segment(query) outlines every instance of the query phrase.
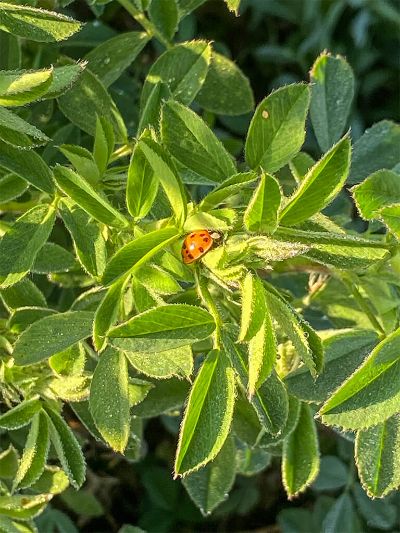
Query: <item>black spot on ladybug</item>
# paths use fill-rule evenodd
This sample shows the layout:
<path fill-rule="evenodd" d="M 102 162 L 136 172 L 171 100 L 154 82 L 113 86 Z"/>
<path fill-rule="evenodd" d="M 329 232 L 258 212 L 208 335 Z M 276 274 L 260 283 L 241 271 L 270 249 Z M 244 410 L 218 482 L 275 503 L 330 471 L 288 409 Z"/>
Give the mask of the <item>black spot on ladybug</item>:
<path fill-rule="evenodd" d="M 188 252 L 188 257 L 191 259 L 193 259 L 193 255 L 189 253 Z"/>
<path fill-rule="evenodd" d="M 203 240 L 206 244 L 207 242 L 208 244 L 209 240 L 208 238 L 204 238 Z"/>
<path fill-rule="evenodd" d="M 186 245 L 184 242 L 183 246 L 183 250 L 186 250 Z"/>
<path fill-rule="evenodd" d="M 203 247 L 199 247 L 199 250 L 202 254 L 204 252 L 204 248 Z"/>
<path fill-rule="evenodd" d="M 205 235 L 205 233 L 201 233 L 200 236 L 200 237 L 204 237 Z"/>
<path fill-rule="evenodd" d="M 195 237 L 195 233 L 193 233 L 190 235 L 190 239 L 191 238 Z"/>

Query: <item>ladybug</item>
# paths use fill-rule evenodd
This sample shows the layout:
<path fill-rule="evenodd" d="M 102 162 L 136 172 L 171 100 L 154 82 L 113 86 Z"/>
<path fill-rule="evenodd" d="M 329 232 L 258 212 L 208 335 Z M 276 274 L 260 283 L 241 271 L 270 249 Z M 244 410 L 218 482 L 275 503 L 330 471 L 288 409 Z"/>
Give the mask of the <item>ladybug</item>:
<path fill-rule="evenodd" d="M 183 243 L 182 250 L 182 256 L 184 264 L 190 264 L 197 260 L 207 253 L 211 248 L 213 246 L 214 240 L 220 237 L 220 235 L 216 233 L 211 233 L 206 230 L 199 230 L 191 233 L 186 237 Z"/>

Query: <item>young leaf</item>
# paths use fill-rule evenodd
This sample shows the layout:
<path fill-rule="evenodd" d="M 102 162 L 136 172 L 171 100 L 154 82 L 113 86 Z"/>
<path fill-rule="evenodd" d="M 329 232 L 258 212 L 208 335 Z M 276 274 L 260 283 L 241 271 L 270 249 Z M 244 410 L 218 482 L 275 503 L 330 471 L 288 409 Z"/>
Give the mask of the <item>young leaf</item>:
<path fill-rule="evenodd" d="M 233 370 L 230 366 L 228 358 L 224 351 L 212 350 L 205 360 L 195 380 L 190 393 L 181 428 L 175 463 L 175 476 L 184 475 L 199 469 L 214 459 L 221 449 L 228 435 L 233 415 L 235 389 L 234 374 Z"/>
<path fill-rule="evenodd" d="M 354 75 L 352 69 L 344 58 L 341 55 L 333 56 L 325 51 L 315 61 L 310 73 L 311 88 L 312 90 L 311 95 L 310 114 L 313 127 L 315 133 L 321 150 L 325 152 L 329 150 L 339 139 L 346 125 L 354 93 Z"/>
<path fill-rule="evenodd" d="M 20 70 L 22 71 L 0 71 L 0 105 L 7 106 L 22 106 L 38 99 L 47 92 L 52 82 L 53 76 L 53 68 L 43 70 L 31 71 Z"/>
<path fill-rule="evenodd" d="M 49 443 L 49 431 L 47 418 L 44 412 L 40 411 L 33 417 L 30 429 L 16 475 L 13 481 L 13 490 L 19 486 L 23 488 L 29 487 L 40 477 L 44 470 L 48 453 Z"/>
<path fill-rule="evenodd" d="M 122 453 L 126 446 L 129 438 L 130 418 L 130 408 L 128 392 L 128 372 L 126 359 L 123 353 L 111 348 L 109 348 L 104 351 L 99 360 L 93 375 L 90 391 L 90 410 L 97 428 L 104 439 L 113 449 Z"/>
<path fill-rule="evenodd" d="M 304 141 L 305 133 L 305 123 L 310 97 L 309 87 L 304 84 L 295 84 L 279 88 L 261 102 L 257 108 L 250 125 L 247 137 L 245 150 L 246 154 L 246 161 L 251 168 L 256 169 L 260 166 L 267 172 L 273 173 L 278 170 L 292 159 L 300 149 Z"/>
<path fill-rule="evenodd" d="M 265 306 L 264 289 L 261 280 L 251 272 L 248 271 L 242 285 L 242 303 L 241 324 L 239 336 L 239 341 L 248 341 L 254 337 L 263 324 L 265 312 Z"/>
<path fill-rule="evenodd" d="M 176 45 L 172 48 L 163 53 L 151 67 L 142 90 L 141 103 L 141 109 L 144 109 L 145 105 L 153 87 L 157 82 L 162 82 L 168 85 L 174 99 L 186 105 L 190 105 L 202 86 L 206 77 L 211 57 L 211 45 L 205 41 L 192 41 Z"/>
<path fill-rule="evenodd" d="M 79 444 L 71 429 L 59 414 L 50 407 L 45 406 L 49 421 L 50 435 L 51 441 L 63 468 L 67 475 L 72 486 L 78 490 L 84 482 L 86 467 L 84 458 Z"/>
<path fill-rule="evenodd" d="M 102 83 L 87 67 L 79 79 L 69 91 L 58 99 L 58 104 L 61 111 L 71 122 L 90 135 L 94 136 L 96 131 L 97 116 L 103 117 L 112 124 L 115 136 L 117 142 L 125 143 L 127 138 L 127 131 L 123 120 L 115 104 Z"/>
<path fill-rule="evenodd" d="M 4 429 L 11 430 L 17 429 L 26 425 L 29 424 L 32 419 L 41 409 L 41 403 L 37 396 L 29 400 L 25 400 L 19 404 L 15 407 L 0 415 L 0 427 Z"/>
<path fill-rule="evenodd" d="M 109 288 L 96 311 L 93 326 L 93 343 L 97 351 L 101 351 L 105 347 L 106 343 L 105 335 L 112 325 L 117 320 L 124 288 L 127 280 L 126 278 L 121 278 L 109 287 Z"/>
<path fill-rule="evenodd" d="M 20 148 L 30 148 L 42 145 L 50 140 L 47 136 L 35 127 L 24 120 L 14 113 L 5 108 L 0 107 L 0 139 L 7 143 Z"/>
<path fill-rule="evenodd" d="M 168 41 L 171 40 L 178 28 L 178 7 L 177 0 L 152 0 L 148 11 L 151 20 L 157 29 Z"/>
<path fill-rule="evenodd" d="M 197 114 L 177 102 L 169 101 L 163 106 L 161 120 L 161 134 L 163 143 L 174 157 L 181 163 L 193 171 L 214 181 L 220 182 L 232 175 L 236 172 L 235 164 L 226 150 L 211 130 Z"/>
<path fill-rule="evenodd" d="M 400 177 L 397 173 L 387 170 L 378 170 L 372 174 L 360 184 L 355 186 L 351 190 L 359 212 L 364 219 L 380 218 L 380 210 L 384 207 L 400 202 Z"/>
<path fill-rule="evenodd" d="M 131 272 L 148 261 L 158 252 L 179 238 L 179 234 L 175 228 L 171 227 L 166 227 L 138 237 L 124 246 L 110 259 L 103 276 L 103 285 L 109 285 L 122 276 Z"/>
<path fill-rule="evenodd" d="M 254 98 L 249 81 L 246 77 L 233 61 L 226 57 L 213 51 L 211 57 L 211 61 L 207 76 L 203 85 L 196 97 L 196 101 L 200 106 L 209 111 L 217 114 L 226 115 L 241 115 L 249 112 L 254 109 Z"/>
<path fill-rule="evenodd" d="M 324 342 L 325 361 L 324 370 L 316 379 L 313 379 L 306 367 L 301 367 L 293 372 L 289 373 L 285 378 L 285 382 L 290 392 L 302 400 L 309 402 L 322 403 L 355 371 L 378 342 L 377 334 L 373 331 L 365 330 L 348 330 L 339 331 L 328 338 Z"/>
<path fill-rule="evenodd" d="M 115 141 L 114 131 L 111 124 L 103 117 L 98 116 L 96 122 L 95 139 L 93 149 L 93 155 L 99 170 L 100 175 L 103 175 L 108 165 L 112 153 L 114 149 Z"/>
<path fill-rule="evenodd" d="M 135 274 L 136 279 L 149 290 L 152 294 L 168 295 L 175 294 L 182 291 L 182 288 L 172 275 L 158 266 L 150 264 L 151 265 L 146 265 L 137 270 Z"/>
<path fill-rule="evenodd" d="M 81 177 L 71 169 L 57 165 L 54 170 L 54 177 L 59 188 L 70 197 L 83 209 L 95 219 L 108 225 L 120 228 L 128 225 L 126 218 L 105 199 L 101 196 Z"/>
<path fill-rule="evenodd" d="M 140 117 L 137 132 L 137 137 L 147 128 L 152 126 L 155 130 L 159 130 L 160 113 L 163 102 L 172 98 L 172 95 L 168 85 L 162 82 L 157 82 L 153 86 L 147 99 L 143 107 L 140 112 Z"/>
<path fill-rule="evenodd" d="M 159 181 L 152 167 L 143 153 L 140 147 L 136 145 L 131 158 L 128 173 L 126 192 L 126 203 L 129 212 L 135 220 L 139 220 L 145 217 L 152 207 L 158 192 Z"/>
<path fill-rule="evenodd" d="M 25 152 L 21 158 L 21 150 L 0 140 L 0 166 L 17 175 L 41 191 L 52 194 L 54 191 L 54 183 L 52 178 L 52 174 L 50 169 L 44 161 L 36 152 L 32 151 Z"/>
<path fill-rule="evenodd" d="M 99 180 L 99 173 L 97 165 L 92 154 L 85 148 L 75 145 L 62 144 L 59 149 L 75 168 L 78 174 L 93 186 L 95 186 Z"/>
<path fill-rule="evenodd" d="M 0 241 L 0 287 L 4 288 L 14 284 L 23 278 L 30 270 L 40 249 L 46 242 L 54 225 L 55 217 L 55 211 L 53 207 L 45 204 L 34 207 L 16 220 L 13 225 Z"/>
<path fill-rule="evenodd" d="M 302 403 L 299 419 L 295 429 L 284 442 L 283 449 L 282 472 L 282 476 L 285 489 L 290 499 L 305 491 L 308 486 L 312 483 L 318 474 L 320 461 L 317 434 L 314 420 L 309 406 Z"/>
<path fill-rule="evenodd" d="M 3 3 L 2 1 L 0 13 L 0 29 L 26 39 L 41 42 L 52 42 L 64 40 L 81 29 L 81 23 L 67 16 L 54 12 L 23 5 Z"/>
<path fill-rule="evenodd" d="M 358 431 L 356 439 L 356 445 L 355 453 L 358 471 L 363 487 L 371 498 L 382 498 L 392 491 L 400 488 L 400 457 L 398 453 L 400 442 L 400 414 L 396 414 L 386 420 L 370 428 Z"/>
<path fill-rule="evenodd" d="M 43 100 L 57 98 L 66 92 L 77 80 L 82 73 L 86 66 L 87 63 L 81 62 L 71 64 L 54 68 L 53 71 L 53 78 L 50 87 L 42 97 Z"/>
<path fill-rule="evenodd" d="M 106 244 L 100 228 L 97 222 L 93 221 L 87 213 L 68 198 L 63 198 L 59 208 L 60 215 L 73 240 L 76 254 L 84 269 L 94 276 L 101 276 L 105 269 L 107 258 Z"/>
<path fill-rule="evenodd" d="M 244 173 L 238 173 L 225 180 L 208 194 L 205 197 L 200 204 L 200 209 L 203 211 L 208 211 L 213 208 L 224 202 L 226 198 L 242 192 L 245 187 L 253 182 L 257 179 L 257 175 L 253 172 L 248 172 Z"/>
<path fill-rule="evenodd" d="M 93 313 L 85 311 L 73 311 L 47 316 L 33 323 L 29 328 L 24 331 L 15 344 L 13 354 L 16 364 L 21 365 L 28 365 L 36 363 L 68 348 L 77 342 L 90 336 L 92 332 L 93 318 Z"/>
<path fill-rule="evenodd" d="M 191 347 L 186 345 L 178 348 L 168 350 L 160 352 L 144 353 L 138 352 L 124 351 L 128 360 L 136 370 L 145 375 L 151 377 L 158 379 L 167 379 L 174 376 L 187 378 L 193 373 L 193 359 Z"/>
<path fill-rule="evenodd" d="M 229 10 L 234 12 L 237 17 L 239 13 L 239 8 L 241 1 L 242 0 L 225 0 L 226 3 Z"/>
<path fill-rule="evenodd" d="M 274 232 L 278 224 L 278 213 L 281 203 L 281 190 L 278 181 L 272 176 L 268 174 L 263 174 L 257 187 L 248 205 L 244 214 L 244 221 L 246 228 L 250 231 L 269 234 Z"/>
<path fill-rule="evenodd" d="M 147 33 L 134 31 L 120 34 L 103 42 L 90 51 L 85 57 L 88 62 L 88 67 L 106 87 L 114 83 L 136 58 L 150 39 Z"/>
<path fill-rule="evenodd" d="M 351 172 L 348 180 L 349 184 L 355 184 L 361 182 L 368 176 L 380 169 L 393 169 L 396 165 L 400 163 L 400 155 L 398 149 L 400 141 L 400 125 L 387 120 L 383 120 L 373 125 L 371 128 L 367 129 L 354 145 L 353 155 L 352 159 Z"/>
<path fill-rule="evenodd" d="M 113 340 L 113 344 L 123 350 L 141 352 L 158 352 L 176 348 L 196 342 L 210 336 L 215 328 L 214 318 L 203 308 L 184 304 L 169 304 L 154 308 L 133 317 L 126 322 L 111 329 L 108 334 Z"/>
<path fill-rule="evenodd" d="M 204 516 L 208 516 L 217 506 L 225 500 L 234 483 L 236 472 L 236 449 L 234 440 L 232 436 L 228 436 L 222 448 L 213 461 L 209 463 L 199 470 L 191 473 L 183 478 L 182 483 L 193 501 Z"/>
<path fill-rule="evenodd" d="M 154 173 L 156 175 L 162 186 L 174 212 L 177 224 L 181 226 L 186 218 L 187 212 L 187 204 L 186 197 L 183 185 L 177 172 L 174 164 L 168 153 L 161 146 L 151 139 L 143 136 L 137 145 L 146 158 Z"/>
<path fill-rule="evenodd" d="M 398 378 L 400 367 L 400 329 L 398 329 L 377 345 L 365 361 L 332 395 L 322 407 L 319 413 L 323 422 L 329 425 L 341 426 L 345 429 L 364 429 L 375 425 L 389 418 L 398 411 L 400 396 L 400 382 Z"/>
<path fill-rule="evenodd" d="M 47 494 L 31 495 L 28 494 L 16 495 L 11 496 L 3 495 L 0 496 L 0 526 L 6 525 L 7 529 L 2 531 L 14 533 L 21 533 L 21 528 L 16 529 L 15 524 L 21 524 L 7 519 L 7 517 L 17 520 L 27 521 L 34 518 L 43 512 L 48 503 L 51 498 L 51 496 Z M 10 523 L 12 528 L 14 529 L 10 529 Z"/>
<path fill-rule="evenodd" d="M 288 226 L 292 226 L 300 223 L 306 220 L 316 213 L 320 211 L 330 203 L 339 192 L 346 181 L 350 166 L 351 144 L 348 136 L 345 136 L 311 168 L 295 192 L 281 212 L 280 217 L 280 224 Z"/>

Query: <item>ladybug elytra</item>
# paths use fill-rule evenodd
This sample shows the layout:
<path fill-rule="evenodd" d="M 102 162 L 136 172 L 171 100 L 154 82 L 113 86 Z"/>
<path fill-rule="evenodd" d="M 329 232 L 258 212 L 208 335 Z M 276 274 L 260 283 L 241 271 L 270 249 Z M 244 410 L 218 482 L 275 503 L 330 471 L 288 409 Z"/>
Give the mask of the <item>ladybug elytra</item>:
<path fill-rule="evenodd" d="M 191 233 L 186 237 L 183 243 L 182 248 L 182 256 L 184 264 L 190 264 L 197 260 L 209 251 L 214 243 L 214 239 L 220 237 L 219 234 L 213 233 L 212 234 L 206 230 L 199 230 Z"/>

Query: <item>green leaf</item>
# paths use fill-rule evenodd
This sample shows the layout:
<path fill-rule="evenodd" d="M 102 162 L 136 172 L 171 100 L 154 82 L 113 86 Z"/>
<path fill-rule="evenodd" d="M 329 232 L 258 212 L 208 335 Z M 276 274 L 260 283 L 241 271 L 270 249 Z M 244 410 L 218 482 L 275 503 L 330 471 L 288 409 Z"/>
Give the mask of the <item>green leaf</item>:
<path fill-rule="evenodd" d="M 122 453 L 126 446 L 129 438 L 130 418 L 130 410 L 128 391 L 128 374 L 127 363 L 124 354 L 112 348 L 108 348 L 101 356 L 94 372 L 90 390 L 90 410 L 97 428 L 106 442 L 115 450 Z"/>
<path fill-rule="evenodd" d="M 24 120 L 14 113 L 0 106 L 0 139 L 7 143 L 20 148 L 30 148 L 39 146 L 44 144 L 50 140 L 47 136 L 35 127 Z"/>
<path fill-rule="evenodd" d="M 139 352 L 160 352 L 190 344 L 209 337 L 215 329 L 214 318 L 203 308 L 184 304 L 167 304 L 149 310 L 133 317 L 126 322 L 111 329 L 108 334 L 113 340 L 113 344 L 123 350 Z"/>
<path fill-rule="evenodd" d="M 363 487 L 371 498 L 377 497 L 382 498 L 392 491 L 400 488 L 400 457 L 398 452 L 400 445 L 400 415 L 396 414 L 384 421 L 370 428 L 358 431 L 356 439 L 356 445 L 355 453 L 358 471 Z"/>
<path fill-rule="evenodd" d="M 351 497 L 348 493 L 343 493 L 336 501 L 327 514 L 323 522 L 323 533 L 333 533 L 339 531 L 346 531 L 350 526 L 353 530 L 352 526 L 355 513 Z"/>
<path fill-rule="evenodd" d="M 90 135 L 94 136 L 96 131 L 97 117 L 102 117 L 112 124 L 116 140 L 121 143 L 126 142 L 127 136 L 126 128 L 122 118 L 115 104 L 102 83 L 87 67 L 78 80 L 69 91 L 58 99 L 59 108 L 62 112 L 71 122 Z"/>
<path fill-rule="evenodd" d="M 213 51 L 211 56 L 211 60 L 207 76 L 203 85 L 196 97 L 196 101 L 200 106 L 209 111 L 217 114 L 226 115 L 241 115 L 249 112 L 254 109 L 254 99 L 250 84 L 248 79 L 233 61 L 224 56 Z"/>
<path fill-rule="evenodd" d="M 77 342 L 90 336 L 92 331 L 93 317 L 93 313 L 85 311 L 72 311 L 48 316 L 41 319 L 34 323 L 20 335 L 15 345 L 13 354 L 16 364 L 21 365 L 28 365 L 36 363 L 68 348 Z"/>
<path fill-rule="evenodd" d="M 103 285 L 109 285 L 122 276 L 133 272 L 134 270 L 148 261 L 157 253 L 177 239 L 180 235 L 174 227 L 166 227 L 138 237 L 125 245 L 110 259 L 103 276 Z"/>
<path fill-rule="evenodd" d="M 193 361 L 192 352 L 190 346 L 186 345 L 178 348 L 168 350 L 160 352 L 143 353 L 139 352 L 124 351 L 128 360 L 136 370 L 145 375 L 151 377 L 158 379 L 166 379 L 174 376 L 187 378 L 193 373 Z"/>
<path fill-rule="evenodd" d="M 400 161 L 400 155 L 398 149 L 400 141 L 400 125 L 394 123 L 390 121 L 384 120 L 375 124 L 365 132 L 355 144 L 354 146 L 350 176 L 348 180 L 349 184 L 355 184 L 361 182 L 368 176 L 376 171 L 384 168 L 389 169 L 393 169 Z"/>
<path fill-rule="evenodd" d="M 100 351 L 105 347 L 106 343 L 105 337 L 107 332 L 117 319 L 119 313 L 121 301 L 123 297 L 123 292 L 127 279 L 121 278 L 110 286 L 108 290 L 97 309 L 95 315 L 93 326 L 93 343 L 96 349 Z"/>
<path fill-rule="evenodd" d="M 260 166 L 267 172 L 273 173 L 278 170 L 292 159 L 300 149 L 304 141 L 305 133 L 305 123 L 310 97 L 310 91 L 307 84 L 294 84 L 277 89 L 261 102 L 257 108 L 249 128 L 245 149 L 246 155 L 246 161 L 251 168 L 256 169 Z"/>
<path fill-rule="evenodd" d="M 44 245 L 48 238 L 53 227 L 55 219 L 55 211 L 53 207 L 48 205 L 38 205 L 27 212 L 16 220 L 13 225 L 2 238 L 0 241 L 0 287 L 4 288 L 14 284 L 23 278 L 29 271 L 32 267 L 39 250 Z"/>
<path fill-rule="evenodd" d="M 105 199 L 101 196 L 81 177 L 71 169 L 57 165 L 54 169 L 54 176 L 58 187 L 66 194 L 70 197 L 83 209 L 95 219 L 108 225 L 120 228 L 128 225 L 126 218 Z"/>
<path fill-rule="evenodd" d="M 360 484 L 357 483 L 352 486 L 352 492 L 359 512 L 362 517 L 370 528 L 375 528 L 381 530 L 393 530 L 397 521 L 397 514 L 398 506 L 394 502 L 390 504 L 390 500 L 373 500 L 365 493 Z"/>
<path fill-rule="evenodd" d="M 241 323 L 239 337 L 238 341 L 248 341 L 253 338 L 262 326 L 264 321 L 265 307 L 264 289 L 261 280 L 255 275 L 249 271 L 246 275 L 242 285 L 242 302 Z"/>
<path fill-rule="evenodd" d="M 394 233 L 399 240 L 400 238 L 400 204 L 396 204 L 390 206 L 384 207 L 380 212 L 380 216 L 385 224 L 389 229 L 390 231 Z"/>
<path fill-rule="evenodd" d="M 398 411 L 400 396 L 400 382 L 398 378 L 400 370 L 400 329 L 398 329 L 378 344 L 365 361 L 332 395 L 322 407 L 319 413 L 324 424 L 339 426 L 345 429 L 364 429 L 375 425 L 389 418 Z"/>
<path fill-rule="evenodd" d="M 238 173 L 225 180 L 213 190 L 207 194 L 200 204 L 200 209 L 207 211 L 217 206 L 222 203 L 228 198 L 242 192 L 246 187 L 248 185 L 252 183 L 257 179 L 257 175 L 253 172 L 248 172 L 244 173 Z"/>
<path fill-rule="evenodd" d="M 177 102 L 169 101 L 163 106 L 161 121 L 161 132 L 163 143 L 174 157 L 181 163 L 193 171 L 214 181 L 220 182 L 236 173 L 235 165 L 231 157 L 218 139 L 201 118 L 195 113 Z"/>
<path fill-rule="evenodd" d="M 241 1 L 242 0 L 225 0 L 226 3 L 229 10 L 235 13 L 236 16 L 238 16 L 239 12 L 239 8 Z"/>
<path fill-rule="evenodd" d="M 174 378 L 165 381 L 157 382 L 154 388 L 150 390 L 144 401 L 132 408 L 132 415 L 143 418 L 153 418 L 162 414 L 172 412 L 182 407 L 187 397 L 189 389 L 189 383 L 181 379 Z"/>
<path fill-rule="evenodd" d="M 88 67 L 92 73 L 94 73 L 103 84 L 107 87 L 114 83 L 136 58 L 142 50 L 149 40 L 149 36 L 143 32 L 135 32 L 122 33 L 116 36 L 103 42 L 86 54 L 85 58 L 88 62 Z"/>
<path fill-rule="evenodd" d="M 23 194 L 28 189 L 29 185 L 26 181 L 15 175 L 11 173 L 0 177 L 0 204 L 8 202 L 17 198 Z"/>
<path fill-rule="evenodd" d="M 211 57 L 211 45 L 205 41 L 192 41 L 176 45 L 162 54 L 152 66 L 148 74 L 143 87 L 141 99 L 141 109 L 144 109 L 145 105 L 153 87 L 157 82 L 162 82 L 168 85 L 174 99 L 188 106 L 193 100 L 205 81 Z"/>
<path fill-rule="evenodd" d="M 311 95 L 310 114 L 313 127 L 315 133 L 321 150 L 325 152 L 329 150 L 340 138 L 345 128 L 354 94 L 354 75 L 352 69 L 344 58 L 340 55 L 334 56 L 325 51 L 315 61 L 310 73 L 311 88 L 312 90 Z"/>
<path fill-rule="evenodd" d="M 161 108 L 164 102 L 172 97 L 172 95 L 168 85 L 162 82 L 157 82 L 153 86 L 147 99 L 143 107 L 140 112 L 140 116 L 137 131 L 138 137 L 145 129 L 152 126 L 155 130 L 159 130 L 160 114 Z"/>
<path fill-rule="evenodd" d="M 320 470 L 318 476 L 312 486 L 313 490 L 318 491 L 336 490 L 346 486 L 349 479 L 349 471 L 345 464 L 338 458 L 332 455 L 326 455 L 321 458 Z"/>
<path fill-rule="evenodd" d="M 364 219 L 380 218 L 380 210 L 384 207 L 400 202 L 400 177 L 397 173 L 387 170 L 378 170 L 372 174 L 360 184 L 355 186 L 351 190 L 359 212 Z"/>
<path fill-rule="evenodd" d="M 65 225 L 72 237 L 77 257 L 85 270 L 94 276 L 101 276 L 105 269 L 107 258 L 106 244 L 99 225 L 94 221 L 90 217 L 85 211 L 76 205 L 69 199 L 63 198 L 58 209 Z"/>
<path fill-rule="evenodd" d="M 142 267 L 136 271 L 135 276 L 140 282 L 143 285 L 153 294 L 168 295 L 175 294 L 182 291 L 182 288 L 172 275 L 158 266 L 150 264 Z"/>
<path fill-rule="evenodd" d="M 11 4 L 0 2 L 0 29 L 26 39 L 41 42 L 52 42 L 64 40 L 81 29 L 81 23 L 67 16 L 54 12 L 23 5 Z"/>
<path fill-rule="evenodd" d="M 0 166 L 17 175 L 41 191 L 52 194 L 54 191 L 54 184 L 50 169 L 44 161 L 36 152 L 32 151 L 25 152 L 21 158 L 21 151 L 16 147 L 10 145 L 0 140 Z"/>
<path fill-rule="evenodd" d="M 44 470 L 46 462 L 49 446 L 49 431 L 47 418 L 44 412 L 42 411 L 34 415 L 20 462 L 19 467 L 13 482 L 13 490 L 19 486 L 23 488 L 29 487 L 40 477 Z"/>
<path fill-rule="evenodd" d="M 93 493 L 88 490 L 83 489 L 76 491 L 69 487 L 61 496 L 62 501 L 67 505 L 67 507 L 75 513 L 90 518 L 104 515 L 104 510 L 102 505 Z"/>
<path fill-rule="evenodd" d="M 310 169 L 293 195 L 283 209 L 280 215 L 280 224 L 288 226 L 292 226 L 300 223 L 306 220 L 316 213 L 320 211 L 330 203 L 340 191 L 346 180 L 349 171 L 351 151 L 351 145 L 348 136 L 345 136 Z"/>
<path fill-rule="evenodd" d="M 289 395 L 288 400 L 288 412 L 286 422 L 278 435 L 273 435 L 269 433 L 265 433 L 265 431 L 263 435 L 257 435 L 257 439 L 256 441 L 257 445 L 268 450 L 277 446 L 281 445 L 286 438 L 292 433 L 297 426 L 298 421 L 300 413 L 301 402 L 293 396 Z"/>
<path fill-rule="evenodd" d="M 129 166 L 126 190 L 126 203 L 129 212 L 135 220 L 139 220 L 145 217 L 149 212 L 152 207 L 158 192 L 159 181 L 152 167 L 145 156 L 140 147 L 136 145 L 131 158 Z"/>
<path fill-rule="evenodd" d="M 95 136 L 93 151 L 93 156 L 99 169 L 100 175 L 103 175 L 107 167 L 114 149 L 115 141 L 114 131 L 111 124 L 107 120 L 102 117 L 97 116 Z"/>
<path fill-rule="evenodd" d="M 181 427 L 175 462 L 175 475 L 185 475 L 202 467 L 214 459 L 220 451 L 228 435 L 233 414 L 235 390 L 234 373 L 229 364 L 228 357 L 224 351 L 212 350 L 206 358 L 195 380 L 191 390 Z"/>
<path fill-rule="evenodd" d="M 167 40 L 171 40 L 178 28 L 178 9 L 177 0 L 152 0 L 148 10 L 150 19 L 158 30 Z"/>
<path fill-rule="evenodd" d="M 77 402 L 85 400 L 89 395 L 89 391 L 90 379 L 88 375 L 75 375 L 71 376 L 54 377 L 49 383 L 49 388 L 54 394 L 58 398 L 69 402 L 73 401 L 77 401 Z"/>
<path fill-rule="evenodd" d="M 56 98 L 60 96 L 70 89 L 71 87 L 77 80 L 82 73 L 86 66 L 85 62 L 78 62 L 73 64 L 62 66 L 54 68 L 53 73 L 53 77 L 52 82 L 49 88 L 42 98 L 44 100 Z"/>
<path fill-rule="evenodd" d="M 31 269 L 32 272 L 41 274 L 45 274 L 57 272 L 66 272 L 77 266 L 73 254 L 69 252 L 60 246 L 54 243 L 46 242 L 39 251 L 35 259 L 35 261 Z"/>
<path fill-rule="evenodd" d="M 21 64 L 21 46 L 18 37 L 4 31 L 0 31 L 0 49 L 2 52 L 0 59 L 0 70 L 16 70 L 20 68 Z"/>
<path fill-rule="evenodd" d="M 67 475 L 71 484 L 74 488 L 79 489 L 85 479 L 85 469 L 86 471 L 85 461 L 79 444 L 71 429 L 59 414 L 51 408 L 46 406 L 46 411 L 49 420 L 50 434 L 51 441 L 63 468 Z"/>
<path fill-rule="evenodd" d="M 248 205 L 244 214 L 244 221 L 246 228 L 250 231 L 269 234 L 274 232 L 278 224 L 278 212 L 281 204 L 282 194 L 278 181 L 272 176 L 268 174 L 263 174 L 257 187 Z"/>
<path fill-rule="evenodd" d="M 75 168 L 78 174 L 94 187 L 99 180 L 99 173 L 97 165 L 92 154 L 85 148 L 75 145 L 64 144 L 58 147 L 59 149 Z"/>
<path fill-rule="evenodd" d="M 213 210 L 208 213 L 202 212 L 196 212 L 187 218 L 183 227 L 184 231 L 187 233 L 198 230 L 202 228 L 206 228 L 209 230 L 215 230 L 221 232 L 227 232 L 233 227 L 237 219 L 237 215 L 235 211 L 227 208 L 217 209 Z"/>
<path fill-rule="evenodd" d="M 50 357 L 49 360 L 49 365 L 56 375 L 63 376 L 70 376 L 81 375 L 84 370 L 86 359 L 86 353 L 82 343 L 76 343 L 69 348 Z"/>
<path fill-rule="evenodd" d="M 10 479 L 10 480 L 14 479 L 16 473 L 18 468 L 18 463 L 19 457 L 18 453 L 11 443 L 8 448 L 1 451 L 0 454 L 0 465 L 1 479 Z"/>
<path fill-rule="evenodd" d="M 184 188 L 173 162 L 168 153 L 161 146 L 151 139 L 142 136 L 141 140 L 139 141 L 138 146 L 148 162 L 154 173 L 160 182 L 171 205 L 178 225 L 182 226 L 187 214 L 187 203 Z"/>
<path fill-rule="evenodd" d="M 59 467 L 53 466 L 47 466 L 44 471 L 40 477 L 30 489 L 38 493 L 53 494 L 58 494 L 64 491 L 68 487 L 69 483 L 68 478 L 64 472 Z"/>
<path fill-rule="evenodd" d="M 28 400 L 25 400 L 19 404 L 15 407 L 0 415 L 0 427 L 4 429 L 11 430 L 17 429 L 26 425 L 30 423 L 31 419 L 40 411 L 41 407 L 41 403 L 37 397 L 35 397 Z"/>
<path fill-rule="evenodd" d="M 315 425 L 310 408 L 306 404 L 302 404 L 299 419 L 295 429 L 284 442 L 283 449 L 282 472 L 282 477 L 285 489 L 289 497 L 292 498 L 305 491 L 308 486 L 312 483 L 318 474 L 320 461 L 317 434 Z"/>
<path fill-rule="evenodd" d="M 378 342 L 377 334 L 373 331 L 363 330 L 345 330 L 336 332 L 324 341 L 325 363 L 323 372 L 314 380 L 306 368 L 302 367 L 288 374 L 285 378 L 285 382 L 290 392 L 302 400 L 309 402 L 320 403 L 326 401 L 329 396 L 358 368 L 365 358 Z"/>
<path fill-rule="evenodd" d="M 191 12 L 204 3 L 205 3 L 206 0 L 179 0 L 179 7 L 180 19 L 181 19 L 185 17 Z"/>
<path fill-rule="evenodd" d="M 315 160 L 306 152 L 300 152 L 289 162 L 289 166 L 292 174 L 297 183 L 301 182 L 307 174 L 310 168 L 315 164 Z"/>
<path fill-rule="evenodd" d="M 182 483 L 193 501 L 204 516 L 209 516 L 216 507 L 225 500 L 234 483 L 236 471 L 236 449 L 234 439 L 229 435 L 222 448 L 213 461 L 209 463 L 199 470 L 191 473 L 183 478 Z"/>
<path fill-rule="evenodd" d="M 31 519 L 42 513 L 52 496 L 46 494 L 34 495 L 24 494 L 20 495 L 8 496 L 4 495 L 0 496 L 0 519 L 3 521 L 5 517 L 9 517 L 18 520 L 26 521 Z M 10 522 L 15 527 L 10 533 L 20 533 L 21 529 L 16 528 L 16 522 Z"/>
<path fill-rule="evenodd" d="M 27 278 L 25 278 L 14 285 L 5 289 L 0 289 L 0 294 L 5 305 L 8 309 L 12 310 L 20 307 L 29 306 L 47 307 L 46 299 L 41 291 L 34 285 L 32 281 Z"/>
<path fill-rule="evenodd" d="M 26 329 L 34 322 L 48 315 L 56 313 L 56 311 L 50 309 L 38 307 L 24 307 L 14 311 L 8 322 L 8 326 L 11 332 L 15 334 L 19 334 Z"/>

